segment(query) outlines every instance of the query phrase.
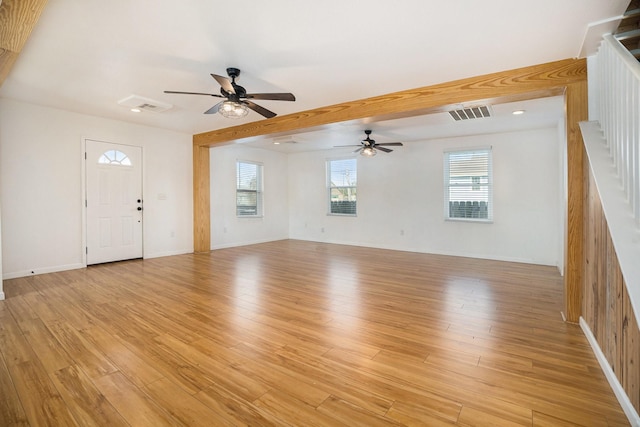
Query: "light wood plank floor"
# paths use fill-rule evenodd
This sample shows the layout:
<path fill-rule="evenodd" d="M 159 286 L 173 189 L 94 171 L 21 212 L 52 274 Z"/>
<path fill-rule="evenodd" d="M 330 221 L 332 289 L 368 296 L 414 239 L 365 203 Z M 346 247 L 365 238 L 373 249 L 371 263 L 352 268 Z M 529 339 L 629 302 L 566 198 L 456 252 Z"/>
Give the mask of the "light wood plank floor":
<path fill-rule="evenodd" d="M 118 263 L 4 281 L 7 299 L 0 302 L 0 425 L 210 426 L 261 425 L 325 426 L 430 425 L 616 426 L 628 424 L 579 327 L 561 322 L 562 280 L 555 268 L 289 240 L 198 254 Z"/>

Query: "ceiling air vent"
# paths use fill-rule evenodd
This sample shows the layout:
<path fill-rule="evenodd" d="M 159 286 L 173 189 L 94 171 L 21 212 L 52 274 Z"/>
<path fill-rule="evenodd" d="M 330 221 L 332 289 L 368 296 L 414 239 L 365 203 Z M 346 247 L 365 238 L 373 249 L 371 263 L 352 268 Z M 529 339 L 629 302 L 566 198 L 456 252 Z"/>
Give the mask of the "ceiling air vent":
<path fill-rule="evenodd" d="M 172 105 L 151 99 L 143 97 L 136 95 L 132 95 L 119 101 L 118 100 L 118 104 L 131 109 L 138 109 L 142 111 L 149 111 L 159 113 L 167 110 L 173 107 Z"/>
<path fill-rule="evenodd" d="M 475 106 L 477 107 L 472 107 L 449 111 L 449 113 L 454 120 L 457 121 L 467 120 L 474 119 L 491 117 L 491 114 L 489 106 Z"/>

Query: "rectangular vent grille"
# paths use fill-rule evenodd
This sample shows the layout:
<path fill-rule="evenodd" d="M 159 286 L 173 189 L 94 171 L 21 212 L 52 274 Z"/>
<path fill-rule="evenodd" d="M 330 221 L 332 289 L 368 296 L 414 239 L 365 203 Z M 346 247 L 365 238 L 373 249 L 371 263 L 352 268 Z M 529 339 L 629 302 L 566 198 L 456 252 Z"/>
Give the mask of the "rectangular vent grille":
<path fill-rule="evenodd" d="M 155 100 L 136 95 L 132 95 L 117 102 L 120 105 L 129 108 L 137 108 L 144 111 L 148 111 L 158 113 L 165 111 L 172 108 L 172 105 Z"/>
<path fill-rule="evenodd" d="M 149 111 L 158 111 L 159 107 L 155 105 L 146 103 L 139 105 L 138 108 Z"/>
<path fill-rule="evenodd" d="M 472 107 L 454 110 L 448 112 L 455 121 L 469 120 L 474 119 L 492 117 L 488 106 L 478 106 L 476 107 Z"/>

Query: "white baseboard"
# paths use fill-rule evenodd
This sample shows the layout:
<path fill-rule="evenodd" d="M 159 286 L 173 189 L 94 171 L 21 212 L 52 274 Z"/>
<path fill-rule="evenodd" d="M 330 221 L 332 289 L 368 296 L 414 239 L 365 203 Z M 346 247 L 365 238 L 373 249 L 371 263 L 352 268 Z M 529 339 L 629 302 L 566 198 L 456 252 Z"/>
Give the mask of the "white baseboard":
<path fill-rule="evenodd" d="M 457 257 L 461 257 L 479 259 L 517 263 L 521 263 L 548 266 L 558 268 L 557 263 L 551 263 L 525 258 L 500 256 L 472 253 L 447 251 L 431 250 L 427 250 L 421 248 L 399 245 L 380 244 L 378 243 L 337 240 L 331 239 L 317 239 L 301 237 L 291 237 L 290 239 L 295 240 L 310 241 L 314 242 L 361 247 L 408 252 Z"/>
<path fill-rule="evenodd" d="M 2 278 L 5 280 L 41 274 L 70 270 L 84 268 L 87 266 L 81 263 L 76 264 L 72 264 L 40 268 L 35 268 L 32 270 L 28 270 L 20 271 L 9 273 L 5 273 Z"/>
<path fill-rule="evenodd" d="M 255 240 L 236 242 L 218 245 L 213 245 L 209 250 L 214 250 L 230 248 L 237 247 L 252 245 L 257 244 L 267 243 L 276 241 L 287 240 L 286 236 L 285 238 L 281 238 L 265 239 Z"/>
<path fill-rule="evenodd" d="M 586 337 L 589 342 L 596 357 L 610 385 L 631 425 L 636 427 L 640 427 L 640 417 L 633 406 L 619 381 L 616 376 L 599 346 L 586 321 L 580 316 L 580 325 Z"/>
<path fill-rule="evenodd" d="M 186 254 L 193 253 L 193 249 L 182 249 L 184 250 L 170 251 L 160 252 L 149 254 L 144 254 L 144 259 L 149 259 L 162 257 L 171 256 L 182 255 Z"/>

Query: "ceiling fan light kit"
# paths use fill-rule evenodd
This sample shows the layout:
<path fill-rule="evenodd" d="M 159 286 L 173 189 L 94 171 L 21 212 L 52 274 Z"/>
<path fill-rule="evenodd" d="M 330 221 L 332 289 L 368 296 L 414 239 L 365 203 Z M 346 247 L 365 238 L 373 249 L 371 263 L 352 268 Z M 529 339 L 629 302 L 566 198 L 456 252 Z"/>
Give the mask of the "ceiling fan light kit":
<path fill-rule="evenodd" d="M 275 117 L 276 113 L 254 103 L 250 99 L 287 101 L 295 101 L 295 96 L 291 93 L 256 93 L 250 94 L 246 92 L 245 88 L 237 84 L 235 80 L 240 76 L 240 69 L 231 67 L 226 70 L 229 77 L 225 77 L 214 74 L 210 74 L 220 85 L 220 94 L 193 92 L 171 91 L 164 91 L 164 93 L 198 95 L 211 96 L 226 99 L 216 104 L 204 113 L 207 114 L 212 114 L 217 112 L 227 118 L 241 118 L 246 116 L 250 109 L 267 118 Z"/>
<path fill-rule="evenodd" d="M 224 101 L 220 107 L 218 113 L 227 118 L 241 118 L 247 116 L 250 110 L 243 104 L 238 102 L 228 101 Z"/>
<path fill-rule="evenodd" d="M 372 157 L 376 155 L 376 150 L 371 147 L 364 147 L 360 152 L 361 155 L 364 156 L 368 157 Z"/>
<path fill-rule="evenodd" d="M 394 150 L 384 147 L 387 146 L 403 146 L 403 143 L 399 142 L 381 143 L 376 143 L 376 141 L 370 138 L 372 131 L 370 130 L 365 130 L 366 138 L 361 141 L 359 145 L 355 145 L 337 146 L 335 147 L 341 147 L 358 146 L 359 148 L 352 152 L 355 153 L 360 153 L 360 155 L 367 157 L 372 157 L 376 155 L 378 150 L 384 152 L 389 153 Z"/>

